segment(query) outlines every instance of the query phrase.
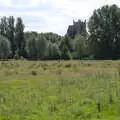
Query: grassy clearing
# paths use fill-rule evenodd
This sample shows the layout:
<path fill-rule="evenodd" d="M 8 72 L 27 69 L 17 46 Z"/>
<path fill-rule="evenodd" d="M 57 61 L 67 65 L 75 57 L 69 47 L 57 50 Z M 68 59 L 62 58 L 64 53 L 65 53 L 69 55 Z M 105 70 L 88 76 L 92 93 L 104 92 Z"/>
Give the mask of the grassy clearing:
<path fill-rule="evenodd" d="M 24 61 L 1 61 L 0 64 L 0 120 L 120 120 L 120 61 L 52 61 L 41 62 L 37 61 L 28 61 L 22 60 Z"/>

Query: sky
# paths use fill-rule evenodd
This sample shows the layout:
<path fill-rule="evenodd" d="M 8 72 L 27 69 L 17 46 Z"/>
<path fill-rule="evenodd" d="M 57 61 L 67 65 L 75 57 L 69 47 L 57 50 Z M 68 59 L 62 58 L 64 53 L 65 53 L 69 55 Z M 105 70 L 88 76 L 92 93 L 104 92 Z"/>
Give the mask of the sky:
<path fill-rule="evenodd" d="M 117 4 L 120 8 L 120 0 L 0 0 L 0 17 L 5 16 L 9 16 L 22 17 L 25 25 L 25 31 L 29 31 L 46 32 L 52 32 L 62 35 L 66 34 L 66 33 L 68 26 L 72 24 L 74 19 L 76 22 L 78 19 L 85 20 L 85 19 L 88 21 L 94 10 L 104 5 L 108 5 Z"/>

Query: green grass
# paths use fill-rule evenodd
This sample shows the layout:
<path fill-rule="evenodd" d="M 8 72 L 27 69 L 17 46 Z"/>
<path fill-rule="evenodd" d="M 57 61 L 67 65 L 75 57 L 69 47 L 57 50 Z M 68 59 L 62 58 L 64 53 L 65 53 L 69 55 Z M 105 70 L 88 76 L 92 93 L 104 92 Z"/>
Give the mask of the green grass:
<path fill-rule="evenodd" d="M 28 61 L 25 60 L 21 61 L 1 61 L 0 64 L 0 120 L 120 120 L 120 61 L 48 61 L 44 62 L 38 61 Z"/>

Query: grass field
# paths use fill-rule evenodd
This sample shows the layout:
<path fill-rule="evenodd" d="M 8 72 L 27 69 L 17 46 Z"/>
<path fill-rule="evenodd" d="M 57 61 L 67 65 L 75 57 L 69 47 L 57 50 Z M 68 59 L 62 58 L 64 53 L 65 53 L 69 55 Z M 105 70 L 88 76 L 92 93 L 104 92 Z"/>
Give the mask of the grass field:
<path fill-rule="evenodd" d="M 37 61 L 29 61 L 24 60 L 20 61 L 1 61 L 0 64 L 0 120 L 120 120 L 120 61 L 47 61 L 43 62 Z"/>

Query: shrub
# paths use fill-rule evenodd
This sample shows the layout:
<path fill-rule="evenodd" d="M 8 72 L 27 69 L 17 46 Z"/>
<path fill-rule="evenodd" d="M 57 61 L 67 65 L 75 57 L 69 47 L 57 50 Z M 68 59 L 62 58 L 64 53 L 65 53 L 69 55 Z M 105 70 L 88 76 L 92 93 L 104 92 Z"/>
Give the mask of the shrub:
<path fill-rule="evenodd" d="M 35 76 L 37 75 L 37 71 L 33 70 L 32 69 L 31 73 L 34 77 Z"/>

